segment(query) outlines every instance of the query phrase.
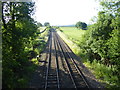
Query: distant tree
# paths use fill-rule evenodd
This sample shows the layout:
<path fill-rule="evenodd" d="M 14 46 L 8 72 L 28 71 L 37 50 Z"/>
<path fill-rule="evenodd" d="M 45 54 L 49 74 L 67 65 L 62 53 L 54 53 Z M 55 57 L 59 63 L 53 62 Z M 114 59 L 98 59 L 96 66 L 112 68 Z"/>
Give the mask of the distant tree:
<path fill-rule="evenodd" d="M 81 22 L 79 22 L 81 21 L 77 22 L 75 26 L 78 28 L 82 27 L 81 26 Z"/>
<path fill-rule="evenodd" d="M 44 26 L 49 27 L 50 25 L 50 23 L 49 22 L 45 22 L 44 25 Z"/>
<path fill-rule="evenodd" d="M 87 24 L 83 22 L 82 25 L 82 29 L 86 29 L 87 25 Z"/>
<path fill-rule="evenodd" d="M 38 27 L 42 27 L 43 26 L 40 22 L 38 23 L 37 24 Z"/>
<path fill-rule="evenodd" d="M 78 21 L 80 22 L 77 22 L 75 26 L 79 29 L 81 29 L 85 30 L 87 26 L 88 25 L 84 22 Z"/>

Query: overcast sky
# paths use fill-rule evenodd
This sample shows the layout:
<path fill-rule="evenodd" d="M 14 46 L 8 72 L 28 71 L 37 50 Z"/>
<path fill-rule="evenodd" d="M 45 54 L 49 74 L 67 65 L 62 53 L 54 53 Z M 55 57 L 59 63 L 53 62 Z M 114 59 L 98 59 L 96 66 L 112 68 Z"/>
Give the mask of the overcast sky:
<path fill-rule="evenodd" d="M 50 22 L 51 25 L 65 25 L 74 24 L 79 21 L 82 21 L 87 23 L 88 24 L 89 24 L 91 19 L 93 16 L 97 16 L 98 10 L 97 10 L 99 7 L 99 3 L 94 0 L 36 0 L 36 11 L 34 16 L 37 21 L 42 23 L 43 25 L 45 21 L 46 22 Z"/>

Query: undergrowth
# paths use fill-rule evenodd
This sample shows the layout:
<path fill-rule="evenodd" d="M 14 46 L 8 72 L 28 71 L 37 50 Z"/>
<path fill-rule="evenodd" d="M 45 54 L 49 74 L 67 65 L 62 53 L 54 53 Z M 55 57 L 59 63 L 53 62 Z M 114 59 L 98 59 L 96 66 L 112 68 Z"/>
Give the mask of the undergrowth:
<path fill-rule="evenodd" d="M 106 87 L 109 88 L 114 88 L 115 85 L 116 87 L 116 81 L 118 81 L 118 79 L 117 75 L 113 75 L 113 73 L 116 69 L 116 67 L 109 67 L 100 63 L 99 62 L 99 61 L 94 60 L 91 64 L 91 62 L 87 60 L 87 62 L 84 62 L 84 65 L 88 67 L 92 72 L 93 73 L 94 73 L 97 79 L 100 79 L 98 80 L 104 83 L 106 83 Z"/>

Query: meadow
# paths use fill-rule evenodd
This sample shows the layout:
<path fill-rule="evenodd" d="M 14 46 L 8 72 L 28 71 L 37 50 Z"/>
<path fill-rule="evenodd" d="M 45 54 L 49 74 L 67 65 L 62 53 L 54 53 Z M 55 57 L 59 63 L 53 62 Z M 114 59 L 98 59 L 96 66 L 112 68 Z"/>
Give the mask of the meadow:
<path fill-rule="evenodd" d="M 81 30 L 80 28 L 80 30 L 75 27 L 60 27 L 60 31 L 61 29 L 65 35 L 71 40 L 76 43 L 79 44 L 79 41 L 81 40 L 83 33 L 84 35 L 86 31 L 85 30 Z"/>

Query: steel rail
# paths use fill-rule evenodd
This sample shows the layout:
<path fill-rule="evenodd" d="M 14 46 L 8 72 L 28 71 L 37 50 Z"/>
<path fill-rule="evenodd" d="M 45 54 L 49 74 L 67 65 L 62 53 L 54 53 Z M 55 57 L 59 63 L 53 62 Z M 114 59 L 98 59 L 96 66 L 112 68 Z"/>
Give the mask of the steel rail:
<path fill-rule="evenodd" d="M 55 52 L 56 56 L 55 54 L 56 58 L 56 61 L 55 59 L 56 63 L 56 67 L 57 77 L 57 85 L 58 83 L 57 87 L 58 85 L 58 90 L 60 89 L 60 85 L 59 74 L 59 65 L 58 61 L 58 57 L 57 53 L 58 55 L 57 50 L 57 44 L 56 39 L 54 34 L 53 33 L 54 38 L 54 42 Z"/>
<path fill-rule="evenodd" d="M 71 52 L 72 51 L 67 44 L 62 40 L 60 36 L 56 33 L 57 37 L 58 39 L 59 37 L 59 41 L 60 39 L 62 43 L 60 45 L 64 46 L 65 50 L 66 51 L 69 58 L 70 58 L 74 65 L 77 71 L 82 78 L 88 89 L 89 87 L 90 89 L 90 86 L 87 81 L 85 77 L 80 69 L 73 58 L 74 57 L 70 57 L 72 56 L 67 52 L 70 51 Z M 73 53 L 74 52 L 72 52 L 72 53 Z M 77 86 L 76 85 L 76 87 L 77 87 Z"/>
<path fill-rule="evenodd" d="M 51 54 L 52 42 L 52 38 L 50 38 L 48 49 L 49 49 L 48 62 L 46 74 L 45 83 L 45 90 L 47 89 L 48 79 L 49 70 L 51 62 Z M 52 33 L 50 33 L 50 37 L 52 37 Z"/>
<path fill-rule="evenodd" d="M 60 54 L 61 61 L 62 60 L 64 60 L 67 68 L 67 70 L 71 79 L 75 89 L 77 90 L 79 87 L 83 87 L 83 88 L 85 87 L 90 88 L 90 86 L 82 72 L 72 56 L 71 56 L 69 52 L 73 53 L 74 54 L 67 44 L 66 44 L 60 36 L 56 33 L 55 28 L 53 31 L 52 28 L 50 34 L 49 38 L 48 53 L 48 59 L 47 57 L 48 63 L 46 72 L 45 81 L 45 90 L 50 87 L 50 88 L 55 85 L 55 86 L 57 89 L 58 90 L 60 89 L 60 80 L 59 67 L 58 54 Z M 51 59 L 53 62 L 52 58 L 53 60 L 55 57 L 55 63 L 56 67 L 55 65 L 56 69 L 55 69 L 56 71 L 54 75 L 52 72 L 49 71 L 53 70 L 51 68 Z M 77 80 L 78 76 L 80 78 L 78 82 Z M 48 76 L 52 75 L 52 78 L 51 78 Z M 54 49 L 52 53 L 52 51 L 53 47 Z M 49 79 L 52 79 L 50 82 Z M 60 53 L 57 51 L 61 51 Z M 52 82 L 53 79 L 53 84 Z M 84 85 L 82 86 L 79 85 Z M 80 81 L 81 80 L 83 81 Z"/>
<path fill-rule="evenodd" d="M 68 52 L 69 57 L 73 60 L 72 61 L 74 64 L 77 70 L 81 76 L 88 88 L 90 88 L 90 86 L 88 82 L 82 72 L 77 64 L 72 56 L 71 57 L 69 53 Z M 72 52 L 73 54 L 73 52 L 67 44 L 61 39 L 61 40 L 67 48 L 65 49 L 68 51 Z M 61 38 L 59 35 L 58 36 Z"/>
<path fill-rule="evenodd" d="M 59 66 L 57 54 L 57 49 L 56 51 L 57 48 L 55 40 L 55 37 L 53 33 L 53 32 L 52 28 L 50 34 L 50 39 L 48 49 L 49 49 L 48 52 L 49 50 L 48 55 L 48 63 L 46 72 L 45 83 L 45 90 L 47 90 L 49 88 L 57 88 L 57 90 L 60 90 L 60 86 L 59 73 Z M 54 68 L 56 68 L 54 73 L 50 70 L 52 70 L 51 67 L 52 63 L 51 62 L 52 60 L 53 62 L 55 57 L 55 62 L 56 67 Z M 55 50 L 52 50 L 53 49 Z"/>
<path fill-rule="evenodd" d="M 71 72 L 72 72 L 70 68 L 71 68 L 69 63 L 68 62 L 64 52 L 63 48 L 60 43 L 58 38 L 57 37 L 56 35 L 57 42 L 57 46 L 58 44 L 59 48 L 62 52 L 62 56 L 63 56 L 67 66 L 70 77 L 75 88 L 77 88 L 74 80 Z"/>

